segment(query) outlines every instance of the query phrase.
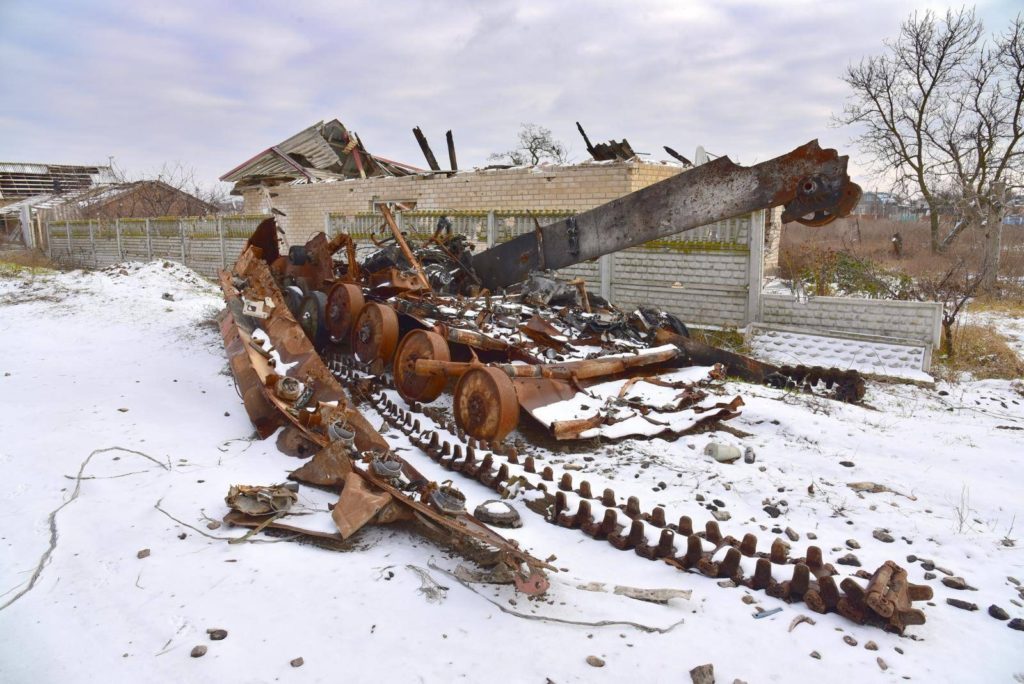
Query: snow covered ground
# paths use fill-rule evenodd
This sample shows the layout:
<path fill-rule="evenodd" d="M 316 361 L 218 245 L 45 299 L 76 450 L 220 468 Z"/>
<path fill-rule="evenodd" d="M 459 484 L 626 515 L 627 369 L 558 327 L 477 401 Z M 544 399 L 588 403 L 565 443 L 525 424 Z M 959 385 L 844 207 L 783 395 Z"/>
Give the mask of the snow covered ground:
<path fill-rule="evenodd" d="M 94 272 L 0 278 L 0 502 L 0 682 L 170 681 L 223 682 L 408 681 L 687 681 L 690 668 L 712 662 L 719 682 L 880 681 L 1023 681 L 1024 635 L 987 614 L 994 603 L 1017 619 L 1024 616 L 1017 580 L 1024 580 L 1024 396 L 1007 381 L 983 381 L 925 388 L 871 383 L 864 407 L 739 384 L 727 385 L 724 397 L 744 396 L 743 414 L 729 424 L 749 437 L 721 434 L 584 446 L 538 454 L 603 488 L 665 506 L 670 520 L 689 514 L 699 526 L 710 517 L 709 504 L 729 514 L 725 534 L 756 533 L 764 547 L 786 527 L 800 536 L 793 549 L 801 555 L 812 533 L 830 562 L 852 552 L 868 570 L 891 558 L 936 590 L 925 623 L 901 637 L 825 615 L 649 561 L 542 521 L 517 501 L 525 526 L 510 533 L 539 558 L 557 555 L 550 592 L 534 602 L 501 585 L 463 586 L 445 573 L 466 562 L 404 531 L 377 528 L 362 530 L 352 551 L 336 552 L 259 535 L 256 543 L 228 544 L 241 530 L 207 525 L 223 515 L 229 485 L 278 483 L 301 462 L 278 453 L 272 440 L 257 442 L 230 377 L 213 319 L 221 302 L 215 288 L 181 266 L 153 263 Z M 690 598 L 659 605 L 578 587 L 592 583 L 692 590 Z M 756 463 L 720 464 L 703 453 L 710 439 L 754 447 Z M 408 447 L 403 453 L 430 477 L 452 476 Z M 467 479 L 458 479 L 471 507 L 494 494 Z M 963 577 L 976 591 L 946 588 L 941 568 Z M 874 481 L 891 491 L 858 494 L 848 483 Z M 327 500 L 303 489 L 302 504 L 323 512 Z M 973 613 L 946 604 L 954 597 L 979 605 Z M 907 554 L 934 562 L 935 579 Z M 206 629 L 227 629 L 225 641 L 209 641 Z M 399 448 L 409 443 L 393 430 L 385 434 Z M 209 647 L 203 658 L 188 655 L 199 643 Z M 754 620 L 758 607 L 782 612 Z M 888 530 L 892 543 L 875 539 L 875 530 Z M 789 629 L 798 614 L 815 620 Z M 586 663 L 589 655 L 605 661 L 601 669 Z M 607 625 L 580 625 L 535 618 L 546 618 Z"/>

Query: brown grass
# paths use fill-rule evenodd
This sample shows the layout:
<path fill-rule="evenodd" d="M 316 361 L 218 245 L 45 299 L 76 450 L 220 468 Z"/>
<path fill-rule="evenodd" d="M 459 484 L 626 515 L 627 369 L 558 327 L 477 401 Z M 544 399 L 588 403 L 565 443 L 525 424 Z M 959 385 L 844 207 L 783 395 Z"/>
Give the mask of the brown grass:
<path fill-rule="evenodd" d="M 968 372 L 978 379 L 1016 379 L 1024 375 L 1024 362 L 1007 343 L 1006 339 L 991 325 L 964 324 L 956 328 L 953 341 L 954 353 L 951 359 L 938 358 L 932 369 L 940 379 L 955 381 L 961 373 Z"/>
<path fill-rule="evenodd" d="M 9 264 L 19 266 L 39 268 L 56 269 L 56 265 L 51 262 L 43 251 L 35 250 L 18 249 L 16 250 L 0 250 L 0 263 Z"/>
<path fill-rule="evenodd" d="M 964 231 L 946 254 L 931 254 L 929 226 L 925 221 L 900 222 L 862 217 L 848 217 L 821 228 L 813 228 L 790 222 L 784 227 L 780 247 L 780 276 L 789 279 L 813 269 L 824 253 L 841 251 L 870 259 L 884 268 L 900 271 L 911 276 L 921 276 L 943 272 L 962 258 L 970 268 L 977 269 L 984 260 L 984 236 Z M 1024 278 L 1024 226 L 1004 226 L 1000 270 L 1000 275 L 1009 280 Z M 893 252 L 891 238 L 897 232 L 903 237 L 903 253 L 899 259 Z M 942 228 L 943 234 L 950 228 L 945 224 Z"/>

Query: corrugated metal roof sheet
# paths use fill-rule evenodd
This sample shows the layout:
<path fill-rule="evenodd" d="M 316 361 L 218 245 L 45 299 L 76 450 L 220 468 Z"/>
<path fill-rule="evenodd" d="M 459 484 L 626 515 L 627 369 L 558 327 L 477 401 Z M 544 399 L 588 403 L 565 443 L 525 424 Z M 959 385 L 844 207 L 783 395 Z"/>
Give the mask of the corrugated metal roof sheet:
<path fill-rule="evenodd" d="M 26 198 L 41 194 L 60 193 L 89 187 L 100 184 L 112 183 L 116 181 L 111 167 L 10 162 L 0 162 L 0 197 L 11 198 Z"/>

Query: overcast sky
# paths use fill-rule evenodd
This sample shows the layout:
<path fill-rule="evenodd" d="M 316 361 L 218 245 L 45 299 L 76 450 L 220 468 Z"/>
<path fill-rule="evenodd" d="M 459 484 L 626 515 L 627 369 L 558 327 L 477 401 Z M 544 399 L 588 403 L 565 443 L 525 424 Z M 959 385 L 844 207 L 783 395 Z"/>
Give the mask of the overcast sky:
<path fill-rule="evenodd" d="M 337 118 L 358 133 L 372 154 L 425 166 L 410 129 L 420 124 L 442 160 L 445 130 L 453 129 L 461 167 L 485 164 L 488 153 L 511 148 L 520 122 L 541 123 L 568 145 L 574 161 L 588 156 L 573 122 L 580 120 L 594 142 L 627 137 L 634 149 L 663 160 L 665 144 L 690 157 L 697 144 L 746 164 L 769 159 L 813 138 L 851 155 L 854 178 L 870 187 L 847 129 L 829 128 L 830 114 L 841 109 L 847 89 L 839 78 L 848 63 L 880 50 L 883 38 L 895 36 L 902 19 L 918 8 L 945 10 L 946 5 L 895 0 L 760 2 L 620 1 L 355 2 L 205 1 L 55 2 L 48 0 L 0 0 L 0 161 L 100 164 L 112 157 L 132 174 L 152 172 L 166 162 L 182 162 L 208 183 L 261 150 L 322 119 Z M 989 31 L 1002 30 L 1020 6 L 1010 1 L 977 5 Z"/>

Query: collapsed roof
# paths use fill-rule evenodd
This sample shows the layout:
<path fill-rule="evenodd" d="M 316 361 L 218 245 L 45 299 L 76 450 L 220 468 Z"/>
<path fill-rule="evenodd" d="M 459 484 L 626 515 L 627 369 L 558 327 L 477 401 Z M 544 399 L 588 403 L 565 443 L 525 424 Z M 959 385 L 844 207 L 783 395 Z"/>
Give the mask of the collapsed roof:
<path fill-rule="evenodd" d="M 307 183 L 377 176 L 403 176 L 422 172 L 416 167 L 369 154 L 356 132 L 348 130 L 337 118 L 326 122 L 322 121 L 265 150 L 223 175 L 219 180 L 236 183 L 235 190 L 258 185 L 272 185 L 280 183 Z"/>

